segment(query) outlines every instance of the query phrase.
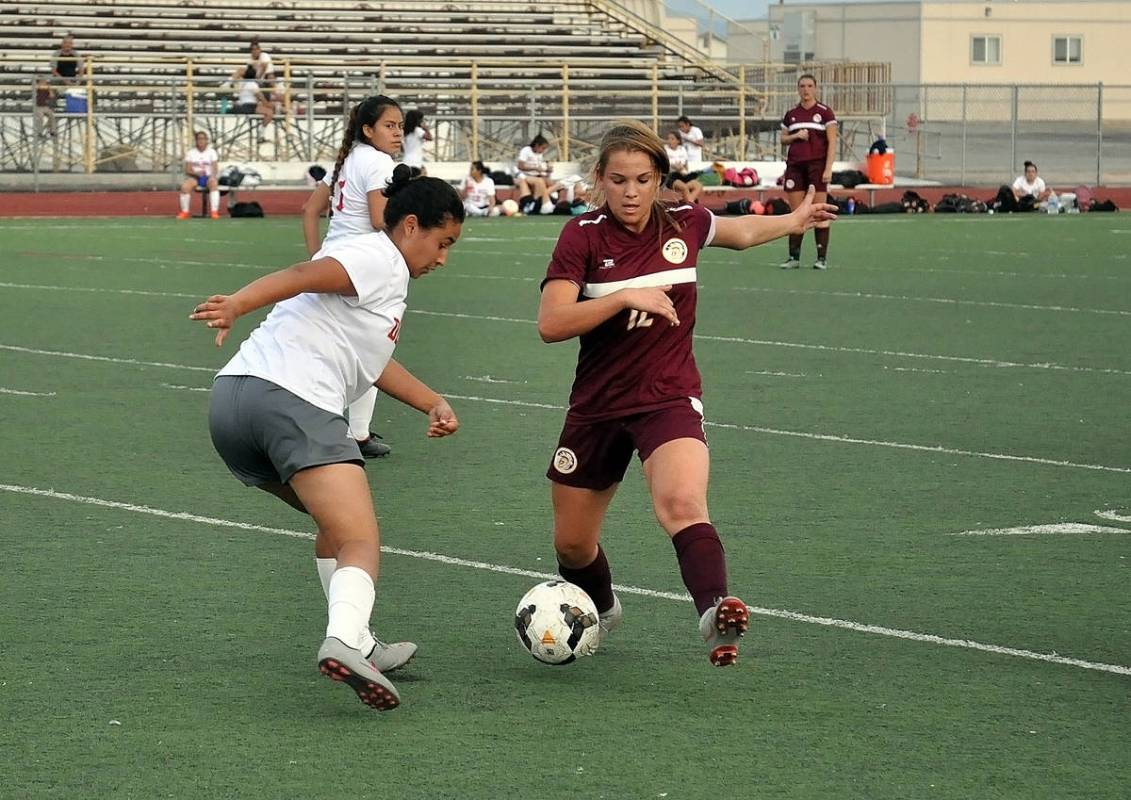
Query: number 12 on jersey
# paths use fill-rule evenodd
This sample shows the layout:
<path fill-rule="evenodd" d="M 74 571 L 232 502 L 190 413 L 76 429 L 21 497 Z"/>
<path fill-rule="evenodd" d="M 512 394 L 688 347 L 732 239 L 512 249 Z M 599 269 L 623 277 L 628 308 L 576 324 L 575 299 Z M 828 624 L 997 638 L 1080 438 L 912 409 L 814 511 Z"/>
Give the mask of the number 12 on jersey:
<path fill-rule="evenodd" d="M 631 309 L 627 325 L 627 330 L 631 330 L 638 328 L 650 327 L 654 323 L 654 318 L 650 316 L 648 312 Z"/>

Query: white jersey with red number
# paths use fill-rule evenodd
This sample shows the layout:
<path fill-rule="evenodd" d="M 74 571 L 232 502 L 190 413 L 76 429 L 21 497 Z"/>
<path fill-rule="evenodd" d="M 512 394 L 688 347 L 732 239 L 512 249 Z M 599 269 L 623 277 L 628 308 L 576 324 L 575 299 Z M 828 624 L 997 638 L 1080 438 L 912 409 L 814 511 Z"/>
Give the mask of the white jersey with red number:
<path fill-rule="evenodd" d="M 489 206 L 496 193 L 495 184 L 492 178 L 485 176 L 478 182 L 469 175 L 464 180 L 463 186 L 466 200 L 478 208 L 485 208 Z"/>
<path fill-rule="evenodd" d="M 196 176 L 203 176 L 214 177 L 213 172 L 213 166 L 218 160 L 218 155 L 215 149 L 210 146 L 203 151 L 195 147 L 191 148 L 186 154 L 185 159 L 186 166 L 190 169 L 191 173 Z"/>
<path fill-rule="evenodd" d="M 354 145 L 342 166 L 335 185 L 331 185 L 332 172 L 328 172 L 322 182 L 331 187 L 331 205 L 333 212 L 323 246 L 334 240 L 374 232 L 368 204 L 368 192 L 384 189 L 392 175 L 395 164 L 390 156 L 367 144 L 358 143 Z"/>

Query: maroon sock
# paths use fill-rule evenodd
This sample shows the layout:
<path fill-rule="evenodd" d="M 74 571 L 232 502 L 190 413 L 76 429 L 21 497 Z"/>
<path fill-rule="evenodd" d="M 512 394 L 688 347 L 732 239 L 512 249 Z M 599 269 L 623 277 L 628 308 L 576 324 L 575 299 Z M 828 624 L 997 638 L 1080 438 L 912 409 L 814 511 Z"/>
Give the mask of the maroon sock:
<path fill-rule="evenodd" d="M 830 234 L 830 228 L 814 228 L 818 258 L 824 259 L 826 256 Z"/>
<path fill-rule="evenodd" d="M 558 571 L 563 579 L 580 587 L 588 594 L 593 601 L 600 614 L 612 608 L 614 604 L 611 573 L 607 558 L 599 544 L 596 558 L 587 566 L 575 569 L 564 566 L 559 562 Z"/>
<path fill-rule="evenodd" d="M 799 259 L 803 238 L 803 234 L 790 234 L 788 241 L 789 257 L 792 259 Z"/>
<path fill-rule="evenodd" d="M 693 599 L 700 616 L 720 598 L 728 595 L 724 549 L 716 530 L 710 523 L 698 523 L 687 527 L 672 537 L 683 580 Z"/>

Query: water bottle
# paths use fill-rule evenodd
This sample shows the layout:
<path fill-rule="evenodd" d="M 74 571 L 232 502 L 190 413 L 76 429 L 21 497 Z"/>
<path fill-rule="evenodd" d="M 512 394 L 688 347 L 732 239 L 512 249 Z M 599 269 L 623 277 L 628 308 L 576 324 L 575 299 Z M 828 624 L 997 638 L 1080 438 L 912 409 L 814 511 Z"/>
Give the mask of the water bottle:
<path fill-rule="evenodd" d="M 849 215 L 853 215 L 855 211 L 855 201 L 854 197 L 850 197 L 847 201 L 846 208 L 846 213 Z"/>
<path fill-rule="evenodd" d="M 1051 193 L 1047 201 L 1046 208 L 1048 215 L 1059 215 L 1060 207 L 1059 199 L 1055 193 Z"/>

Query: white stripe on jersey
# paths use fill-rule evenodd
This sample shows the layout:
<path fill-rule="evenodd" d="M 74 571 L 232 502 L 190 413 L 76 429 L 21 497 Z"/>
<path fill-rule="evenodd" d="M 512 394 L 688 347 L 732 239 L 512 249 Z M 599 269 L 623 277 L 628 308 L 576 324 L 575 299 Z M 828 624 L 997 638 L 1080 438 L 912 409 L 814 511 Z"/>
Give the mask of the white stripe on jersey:
<path fill-rule="evenodd" d="M 625 280 L 599 283 L 587 283 L 582 286 L 582 295 L 591 298 L 603 297 L 625 288 L 647 288 L 687 283 L 694 283 L 697 279 L 697 271 L 695 267 L 689 267 L 674 270 L 670 270 L 639 276 Z"/>
<path fill-rule="evenodd" d="M 826 123 L 802 122 L 794 123 L 787 127 L 783 124 L 782 127 L 785 130 L 794 131 L 803 128 L 817 130 L 825 130 L 828 125 L 833 125 L 837 124 L 837 120 L 831 120 Z"/>

